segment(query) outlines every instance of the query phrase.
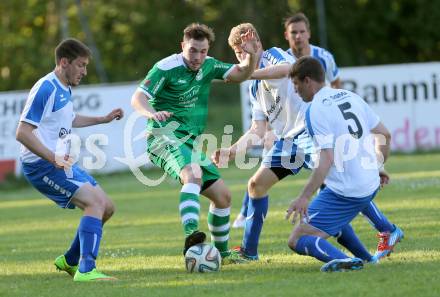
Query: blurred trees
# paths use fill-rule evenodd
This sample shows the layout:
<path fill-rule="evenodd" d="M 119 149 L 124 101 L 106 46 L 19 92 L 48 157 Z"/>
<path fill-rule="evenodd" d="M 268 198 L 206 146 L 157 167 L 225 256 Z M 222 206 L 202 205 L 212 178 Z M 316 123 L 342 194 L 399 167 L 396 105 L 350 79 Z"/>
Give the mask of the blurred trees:
<path fill-rule="evenodd" d="M 183 27 L 192 22 L 204 22 L 215 29 L 217 39 L 210 51 L 210 55 L 227 62 L 236 62 L 233 53 L 228 47 L 227 38 L 231 27 L 242 22 L 252 22 L 257 28 L 266 47 L 275 46 L 286 48 L 287 44 L 283 36 L 283 20 L 291 12 L 302 10 L 310 18 L 312 29 L 312 43 L 318 44 L 315 1 L 307 0 L 224 0 L 220 1 L 210 0 L 82 0 L 1 0 L 0 5 L 0 91 L 30 88 L 37 79 L 52 69 L 54 64 L 53 49 L 62 38 L 63 31 L 87 43 L 87 37 L 80 22 L 78 4 L 86 19 L 96 44 L 99 49 L 109 82 L 140 80 L 151 66 L 161 58 L 179 51 Z M 333 52 L 340 66 L 351 66 L 440 60 L 440 32 L 436 26 L 440 17 L 440 1 L 414 0 L 327 0 L 325 3 L 329 49 Z M 99 82 L 92 60 L 85 83 L 95 83 Z M 63 30 L 62 14 L 66 21 Z"/>
<path fill-rule="evenodd" d="M 370 65 L 415 62 L 422 62 L 440 60 L 440 32 L 438 28 L 440 13 L 440 0 L 420 0 L 416 1 L 406 0 L 389 0 L 385 1 L 379 0 L 332 0 L 326 2 L 327 25 L 329 40 L 329 46 L 335 53 L 338 63 L 344 66 Z M 311 5 L 313 1 L 303 1 L 309 5 L 309 9 L 313 12 Z"/>

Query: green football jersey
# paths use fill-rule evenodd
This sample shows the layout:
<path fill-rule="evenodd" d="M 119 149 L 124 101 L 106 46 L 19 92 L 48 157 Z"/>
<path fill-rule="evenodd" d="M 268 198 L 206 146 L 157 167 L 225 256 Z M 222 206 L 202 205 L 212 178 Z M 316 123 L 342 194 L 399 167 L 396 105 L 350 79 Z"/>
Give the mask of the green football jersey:
<path fill-rule="evenodd" d="M 148 96 L 150 105 L 157 111 L 168 111 L 174 114 L 165 122 L 157 122 L 153 120 L 148 120 L 147 130 L 150 131 L 153 127 L 158 128 L 166 126 L 170 122 L 174 121 L 180 124 L 176 131 L 186 134 L 200 135 L 204 130 L 206 124 L 208 99 L 212 80 L 217 79 L 225 79 L 232 69 L 234 64 L 224 63 L 208 56 L 198 72 L 190 69 L 185 65 L 182 54 L 174 54 L 156 63 L 139 86 L 140 90 Z"/>

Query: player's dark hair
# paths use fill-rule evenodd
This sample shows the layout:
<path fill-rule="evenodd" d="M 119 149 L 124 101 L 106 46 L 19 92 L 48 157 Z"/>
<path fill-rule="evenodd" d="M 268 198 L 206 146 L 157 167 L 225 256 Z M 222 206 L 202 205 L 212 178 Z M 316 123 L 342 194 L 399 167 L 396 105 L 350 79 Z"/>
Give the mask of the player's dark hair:
<path fill-rule="evenodd" d="M 215 39 L 215 35 L 213 29 L 209 27 L 206 25 L 198 23 L 192 23 L 185 28 L 183 32 L 184 33 L 183 38 L 184 42 L 190 39 L 194 39 L 200 41 L 204 41 L 202 40 L 207 39 L 209 44 L 213 43 Z"/>
<path fill-rule="evenodd" d="M 291 68 L 289 72 L 289 77 L 292 79 L 296 78 L 301 81 L 302 81 L 307 77 L 317 82 L 321 83 L 325 82 L 324 70 L 321 64 L 317 59 L 310 56 L 304 56 L 299 58 Z"/>
<path fill-rule="evenodd" d="M 292 23 L 304 22 L 308 31 L 310 32 L 310 23 L 308 19 L 303 12 L 299 12 L 285 19 L 284 25 L 285 29 Z"/>
<path fill-rule="evenodd" d="M 70 63 L 75 59 L 79 57 L 87 57 L 87 58 L 91 56 L 91 50 L 84 44 L 80 41 L 71 37 L 60 42 L 55 49 L 55 61 L 57 65 L 62 58 L 67 58 Z"/>

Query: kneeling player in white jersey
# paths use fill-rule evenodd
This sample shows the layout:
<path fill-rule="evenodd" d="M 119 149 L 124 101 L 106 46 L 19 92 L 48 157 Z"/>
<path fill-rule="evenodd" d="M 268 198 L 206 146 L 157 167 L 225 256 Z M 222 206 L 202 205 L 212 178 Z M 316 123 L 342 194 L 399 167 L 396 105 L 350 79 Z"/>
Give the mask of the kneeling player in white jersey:
<path fill-rule="evenodd" d="M 299 215 L 302 222 L 293 229 L 288 241 L 289 247 L 299 254 L 311 256 L 326 263 L 322 266 L 321 271 L 359 270 L 363 267 L 362 259 L 349 257 L 326 240 L 330 236 L 336 236 L 361 212 L 369 207 L 380 187 L 379 167 L 388 159 L 391 135 L 371 108 L 357 94 L 341 89 L 334 89 L 325 86 L 324 71 L 319 61 L 311 57 L 302 57 L 294 64 L 289 74 L 293 81 L 297 91 L 306 102 L 312 102 L 306 113 L 306 129 L 313 139 L 319 154 L 317 165 L 300 195 L 291 204 L 287 210 L 286 219 L 292 218 L 293 224 Z M 326 186 L 309 204 L 309 200 L 324 181 Z"/>
<path fill-rule="evenodd" d="M 95 263 L 98 254 L 103 224 L 114 214 L 114 205 L 97 183 L 94 178 L 74 164 L 74 159 L 69 152 L 69 136 L 72 127 L 83 127 L 110 122 L 115 119 L 120 119 L 123 115 L 122 109 L 116 109 L 102 117 L 90 117 L 74 114 L 71 93 L 71 86 L 76 86 L 87 73 L 87 67 L 91 53 L 88 47 L 76 39 L 66 39 L 59 44 L 55 50 L 56 66 L 54 71 L 41 78 L 33 87 L 30 92 L 20 119 L 16 135 L 17 140 L 22 144 L 21 151 L 21 163 L 25 178 L 39 191 L 53 201 L 59 206 L 66 209 L 73 209 L 77 206 L 85 212 L 81 220 L 76 235 L 69 250 L 63 255 L 59 256 L 54 263 L 57 269 L 68 273 L 77 281 L 115 280 L 115 278 L 106 275 L 96 270 Z"/>
<path fill-rule="evenodd" d="M 310 23 L 308 19 L 303 13 L 299 12 L 291 16 L 285 20 L 284 25 L 285 30 L 284 33 L 285 38 L 289 43 L 289 48 L 285 51 L 296 59 L 305 56 L 312 56 L 320 62 L 324 70 L 326 83 L 331 85 L 334 88 L 341 88 L 341 82 L 339 76 L 339 70 L 333 56 L 328 50 L 309 43 L 311 35 Z M 364 210 L 362 214 L 372 225 L 379 232 L 377 235 L 379 239 L 375 256 L 379 259 L 390 255 L 393 250 L 394 246 L 403 235 L 402 231 L 396 226 L 390 223 L 386 217 L 380 212 L 376 205 L 372 202 L 369 208 Z M 381 184 L 388 184 L 389 176 L 383 169 L 381 172 Z M 344 236 L 339 236 L 338 240 L 344 242 Z M 286 75 L 289 73 L 286 70 Z"/>

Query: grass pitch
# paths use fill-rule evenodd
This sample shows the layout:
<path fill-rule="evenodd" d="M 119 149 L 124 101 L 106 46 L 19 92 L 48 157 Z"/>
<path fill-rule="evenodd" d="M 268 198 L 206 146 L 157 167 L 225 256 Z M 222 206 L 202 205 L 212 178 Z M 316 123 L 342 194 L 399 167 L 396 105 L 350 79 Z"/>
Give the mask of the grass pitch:
<path fill-rule="evenodd" d="M 69 211 L 59 209 L 35 190 L 29 187 L 17 190 L 0 190 L 0 296 L 121 296 L 345 296 L 440 296 L 440 154 L 427 154 L 392 156 L 387 166 L 393 182 L 378 194 L 375 201 L 385 214 L 405 231 L 405 239 L 397 247 L 391 257 L 376 265 L 368 265 L 360 272 L 326 274 L 318 271 L 322 264 L 313 258 L 296 255 L 288 249 L 286 242 L 292 226 L 284 220 L 284 212 L 289 203 L 299 192 L 308 177 L 307 171 L 295 177 L 289 177 L 271 189 L 269 213 L 261 238 L 259 262 L 246 265 L 225 266 L 219 273 L 205 274 L 189 274 L 185 272 L 182 254 L 183 235 L 178 214 L 178 194 L 180 187 L 176 182 L 168 180 L 157 187 L 148 188 L 140 183 L 129 173 L 98 177 L 98 181 L 115 202 L 117 209 L 116 214 L 105 227 L 98 263 L 99 269 L 121 280 L 113 283 L 74 283 L 67 274 L 57 272 L 52 264 L 55 257 L 63 253 L 72 239 L 81 215 L 81 211 Z M 238 213 L 246 183 L 253 171 L 231 168 L 222 170 L 222 174 L 233 195 L 232 219 Z M 361 216 L 352 223 L 355 229 L 370 251 L 374 252 L 377 242 L 374 230 Z M 201 229 L 207 232 L 206 217 L 208 206 L 207 199 L 202 198 Z M 233 229 L 231 233 L 231 246 L 240 244 L 242 230 Z M 159 171 L 147 172 L 150 177 L 160 175 Z"/>

